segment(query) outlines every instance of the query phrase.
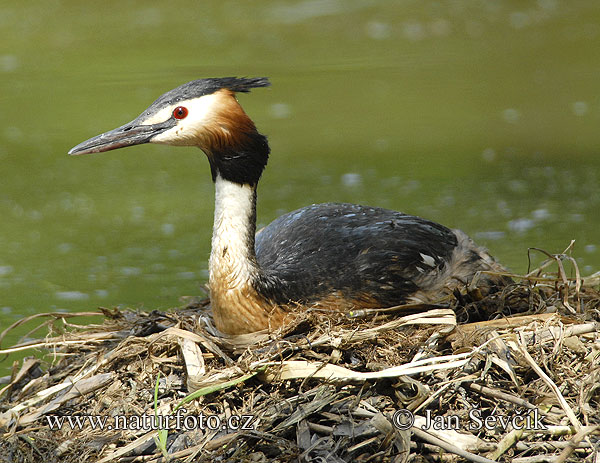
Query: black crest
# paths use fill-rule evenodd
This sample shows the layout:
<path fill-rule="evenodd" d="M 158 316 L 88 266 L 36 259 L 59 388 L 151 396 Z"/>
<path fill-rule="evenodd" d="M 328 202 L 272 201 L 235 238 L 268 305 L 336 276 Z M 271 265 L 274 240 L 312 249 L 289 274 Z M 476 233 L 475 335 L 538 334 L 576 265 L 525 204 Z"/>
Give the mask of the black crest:
<path fill-rule="evenodd" d="M 147 115 L 164 106 L 173 104 L 183 100 L 209 95 L 221 89 L 227 89 L 234 92 L 248 92 L 253 88 L 266 87 L 271 85 L 267 77 L 249 78 L 226 77 L 224 78 L 211 78 L 195 80 L 184 84 L 163 94 L 146 110 Z"/>

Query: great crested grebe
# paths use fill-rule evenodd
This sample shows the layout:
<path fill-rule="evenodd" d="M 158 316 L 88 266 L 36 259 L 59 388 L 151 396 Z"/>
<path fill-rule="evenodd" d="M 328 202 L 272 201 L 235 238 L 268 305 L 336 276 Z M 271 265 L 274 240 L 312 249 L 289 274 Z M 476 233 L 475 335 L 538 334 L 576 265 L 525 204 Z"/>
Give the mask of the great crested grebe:
<path fill-rule="evenodd" d="M 386 209 L 351 204 L 329 203 L 308 206 L 279 217 L 256 235 L 256 189 L 270 152 L 266 137 L 259 133 L 236 99 L 235 93 L 270 85 L 267 78 L 231 78 L 197 79 L 163 94 L 133 121 L 81 143 L 68 152 L 72 155 L 102 152 L 137 144 L 150 143 L 200 147 L 208 157 L 216 192 L 212 246 L 209 263 L 209 283 L 211 303 L 216 327 L 224 333 L 237 334 L 277 328 L 283 324 L 292 309 L 318 307 L 346 310 L 368 307 L 385 308 L 408 302 L 430 302 L 472 279 L 478 271 L 504 271 L 503 267 L 464 233 L 421 218 Z M 489 275 L 482 279 L 489 285 L 502 284 L 503 278 Z"/>

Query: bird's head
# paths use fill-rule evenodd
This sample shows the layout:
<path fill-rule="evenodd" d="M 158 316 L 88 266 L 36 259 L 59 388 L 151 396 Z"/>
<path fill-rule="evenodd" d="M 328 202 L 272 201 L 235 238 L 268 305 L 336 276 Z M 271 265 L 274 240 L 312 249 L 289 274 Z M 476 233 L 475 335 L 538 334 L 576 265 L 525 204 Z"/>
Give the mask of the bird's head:
<path fill-rule="evenodd" d="M 71 149 L 68 154 L 76 155 L 102 152 L 139 144 L 154 143 L 178 146 L 197 146 L 206 153 L 210 161 L 213 179 L 218 175 L 238 183 L 256 184 L 268 159 L 269 148 L 265 137 L 257 132 L 254 124 L 239 104 L 235 96 L 235 92 L 248 92 L 253 88 L 270 86 L 268 78 L 240 78 L 239 77 L 202 79 L 189 82 L 163 94 L 134 120 L 117 128 L 84 141 Z"/>

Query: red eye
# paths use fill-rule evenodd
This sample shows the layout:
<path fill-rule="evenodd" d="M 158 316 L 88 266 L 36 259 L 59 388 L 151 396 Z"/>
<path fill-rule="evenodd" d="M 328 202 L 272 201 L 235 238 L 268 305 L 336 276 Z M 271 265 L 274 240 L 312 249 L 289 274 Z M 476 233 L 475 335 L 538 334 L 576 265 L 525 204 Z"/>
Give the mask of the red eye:
<path fill-rule="evenodd" d="M 187 108 L 182 106 L 179 106 L 174 109 L 173 113 L 173 117 L 177 119 L 181 119 L 185 118 L 188 114 L 188 110 Z"/>

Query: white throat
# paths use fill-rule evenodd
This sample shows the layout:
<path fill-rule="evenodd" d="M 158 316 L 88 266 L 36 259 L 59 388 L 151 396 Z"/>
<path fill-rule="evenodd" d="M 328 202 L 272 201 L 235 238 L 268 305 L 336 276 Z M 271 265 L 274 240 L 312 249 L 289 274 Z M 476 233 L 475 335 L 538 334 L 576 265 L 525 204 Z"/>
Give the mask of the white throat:
<path fill-rule="evenodd" d="M 238 289 L 250 282 L 252 275 L 258 271 L 255 258 L 253 242 L 255 227 L 255 188 L 248 185 L 242 185 L 223 179 L 219 174 L 215 181 L 215 205 L 212 241 L 209 265 L 211 291 L 216 290 L 225 291 Z"/>

